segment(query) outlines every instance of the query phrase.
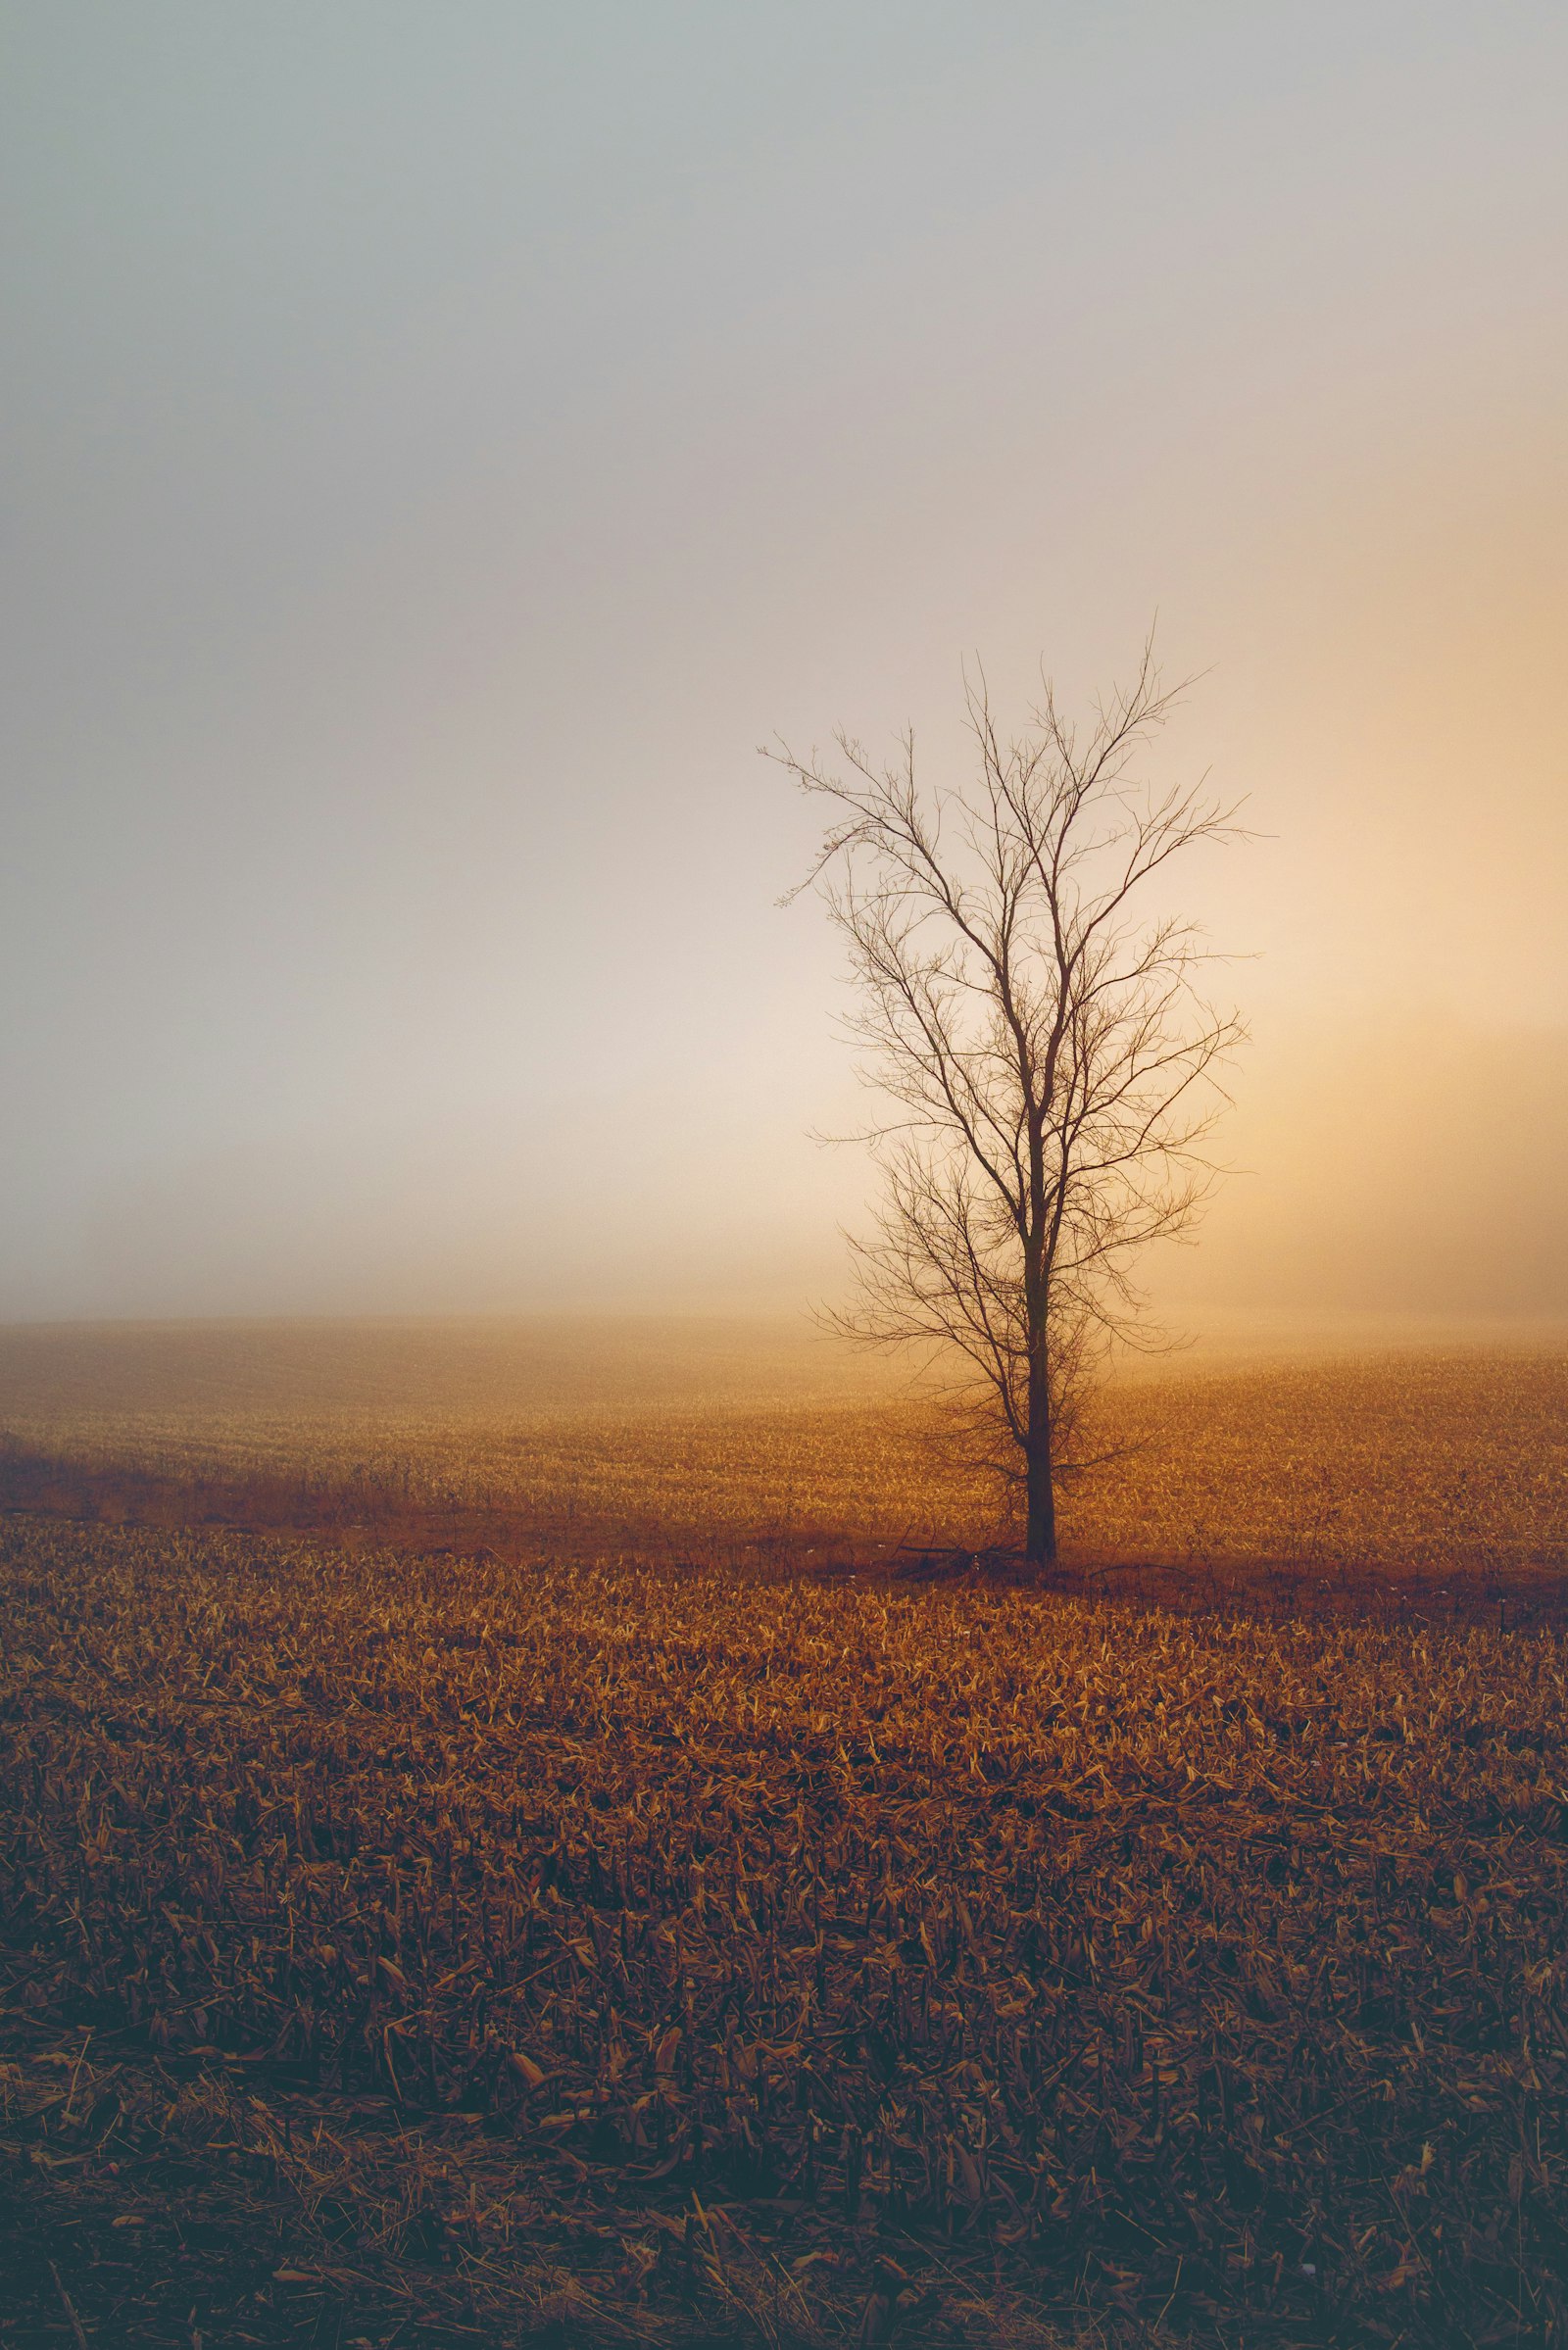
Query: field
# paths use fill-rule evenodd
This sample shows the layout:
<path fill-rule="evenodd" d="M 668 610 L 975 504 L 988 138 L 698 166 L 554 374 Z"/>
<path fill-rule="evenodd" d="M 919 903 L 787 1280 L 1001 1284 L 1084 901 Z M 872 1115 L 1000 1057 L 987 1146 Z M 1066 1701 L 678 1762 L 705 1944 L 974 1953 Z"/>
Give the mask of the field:
<path fill-rule="evenodd" d="M 941 1410 L 892 1372 L 810 1336 L 719 1323 L 578 1326 L 545 1323 L 0 1330 L 0 1502 L 114 1522 L 238 1524 L 491 1549 L 510 1558 L 620 1555 L 736 1565 L 884 1561 L 897 1547 L 1004 1542 L 998 1495 L 955 1460 Z M 1213 1356 L 1111 1387 L 1091 1443 L 1109 1465 L 1065 1497 L 1067 1556 L 1117 1574 L 1160 1561 L 1177 1572 L 1169 1591 L 1191 1591 L 1209 1570 L 1272 1569 L 1266 1583 L 1419 1586 L 1431 1603 L 1514 1591 L 1528 1608 L 1568 1563 L 1568 1344 L 1546 1352 L 1436 1349 L 1241 1365 Z"/>
<path fill-rule="evenodd" d="M 1043 1591 L 936 1560 L 995 1507 L 944 1452 L 932 1407 L 888 1386 L 869 1394 L 810 1349 L 690 1341 L 406 1334 L 14 1334 L 0 1350 L 10 1515 L 0 1523 L 0 2148 L 6 2345 L 836 2343 L 1561 2344 L 1568 2336 L 1568 1899 L 1565 1805 L 1568 1367 L 1559 1355 L 1446 1354 L 1193 1370 L 1121 1388 L 1106 1405 L 1123 1456 L 1074 1506 L 1069 1566 Z"/>

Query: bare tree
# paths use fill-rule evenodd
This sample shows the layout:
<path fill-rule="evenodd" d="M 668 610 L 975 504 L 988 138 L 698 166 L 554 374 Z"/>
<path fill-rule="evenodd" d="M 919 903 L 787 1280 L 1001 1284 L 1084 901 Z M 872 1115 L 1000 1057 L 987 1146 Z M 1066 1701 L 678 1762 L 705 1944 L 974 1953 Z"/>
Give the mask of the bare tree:
<path fill-rule="evenodd" d="M 1155 876 L 1197 844 L 1239 837 L 1234 814 L 1196 787 L 1157 790 L 1136 779 L 1135 763 L 1183 689 L 1163 687 L 1149 646 L 1131 690 L 1117 693 L 1083 735 L 1060 714 L 1050 683 L 1025 734 L 1002 739 L 983 679 L 964 688 L 977 763 L 966 784 L 931 790 L 917 782 L 912 731 L 886 766 L 840 731 L 838 766 L 769 751 L 831 813 L 818 856 L 800 890 L 815 885 L 847 945 L 857 1003 L 848 1029 L 867 1053 L 862 1070 L 892 1112 L 866 1134 L 884 1173 L 882 1197 L 870 1237 L 853 1242 L 858 1299 L 834 1321 L 849 1334 L 883 1345 L 923 1344 L 963 1363 L 996 1462 L 1023 1488 L 1026 1557 L 1037 1565 L 1056 1557 L 1056 1483 L 1081 1460 L 1075 1445 L 1083 1400 L 1113 1340 L 1136 1337 L 1142 1301 L 1130 1274 L 1138 1250 L 1190 1227 L 1213 1172 L 1200 1151 L 1220 1104 L 1219 1066 L 1244 1033 L 1237 1018 L 1206 1004 L 1200 981 L 1211 955 L 1195 923 L 1146 907 Z"/>

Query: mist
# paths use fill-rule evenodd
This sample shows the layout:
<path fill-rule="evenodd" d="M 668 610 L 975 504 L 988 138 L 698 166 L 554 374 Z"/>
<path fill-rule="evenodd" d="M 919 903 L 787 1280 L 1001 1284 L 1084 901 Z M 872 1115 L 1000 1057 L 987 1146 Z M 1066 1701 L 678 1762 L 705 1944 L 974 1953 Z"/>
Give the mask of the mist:
<path fill-rule="evenodd" d="M 1464 7 L 1167 12 L 626 9 L 220 15 L 178 3 L 118 16 L 69 4 L 9 12 L 0 165 L 8 376 L 3 866 L 0 870 L 0 1316 L 800 1309 L 834 1293 L 868 1186 L 864 1156 L 812 1140 L 858 1118 L 833 947 L 809 901 L 777 906 L 808 862 L 813 823 L 755 747 L 914 727 L 935 772 L 961 759 L 960 664 L 975 656 L 1020 721 L 1043 661 L 1079 709 L 1132 665 L 1152 623 L 1169 675 L 1200 673 L 1161 758 L 1246 801 L 1253 839 L 1195 874 L 1191 907 L 1235 956 L 1223 981 L 1251 1026 L 1201 1240 L 1150 1269 L 1172 1316 L 1316 1309 L 1528 1319 L 1567 1314 L 1568 735 L 1557 686 L 1568 564 L 1562 309 L 1564 23 Z"/>

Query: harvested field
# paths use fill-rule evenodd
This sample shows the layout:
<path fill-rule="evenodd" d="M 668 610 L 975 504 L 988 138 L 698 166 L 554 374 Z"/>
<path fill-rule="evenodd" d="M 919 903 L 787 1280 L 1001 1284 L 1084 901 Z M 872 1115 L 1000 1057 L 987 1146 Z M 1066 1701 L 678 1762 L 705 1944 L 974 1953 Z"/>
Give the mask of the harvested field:
<path fill-rule="evenodd" d="M 1549 1628 L 1284 1620 L 1192 1603 L 1183 1614 L 1077 1596 L 791 1579 L 616 1561 L 517 1569 L 497 1561 L 14 1517 L 5 1528 L 0 1790 L 8 2344 L 909 2343 L 1553 2344 L 1568 2324 L 1565 1639 Z"/>
<path fill-rule="evenodd" d="M 859 1357 L 808 1338 L 722 1325 L 472 1325 L 17 1330 L 0 1334 L 0 1505 L 90 1518 L 363 1532 L 386 1542 L 592 1558 L 610 1552 L 735 1565 L 886 1559 L 896 1548 L 1005 1542 L 1005 1505 L 956 1457 L 941 1411 Z M 1448 1349 L 1231 1368 L 1202 1362 L 1111 1386 L 1092 1444 L 1113 1456 L 1096 1476 L 1066 1491 L 1062 1522 L 1070 1561 L 1179 1570 L 1154 1587 L 1165 1597 L 1283 1567 L 1304 1591 L 1414 1587 L 1428 1609 L 1505 1595 L 1528 1608 L 1552 1594 L 1568 1566 L 1568 1353 Z"/>

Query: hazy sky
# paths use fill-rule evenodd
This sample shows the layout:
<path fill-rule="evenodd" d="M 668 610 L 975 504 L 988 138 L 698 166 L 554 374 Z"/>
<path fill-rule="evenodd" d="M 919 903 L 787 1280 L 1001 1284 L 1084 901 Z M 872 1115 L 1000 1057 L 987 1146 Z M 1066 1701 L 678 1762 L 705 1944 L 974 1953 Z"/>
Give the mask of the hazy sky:
<path fill-rule="evenodd" d="M 774 906 L 807 857 L 813 821 L 754 746 L 917 725 L 934 764 L 955 755 L 959 660 L 975 651 L 1020 716 L 1042 654 L 1071 702 L 1126 671 L 1153 615 L 1172 670 L 1205 669 L 1170 749 L 1250 801 L 1261 840 L 1194 876 L 1254 1031 L 1229 1149 L 1244 1166 L 1173 1284 L 1184 1299 L 1568 1313 L 1568 721 L 1562 690 L 1568 552 L 1568 14 L 1558 5 L 656 5 L 34 3 L 0 7 L 4 857 L 0 869 L 0 1315 L 792 1301 L 832 1283 L 864 1170 L 808 1140 L 852 1099 L 832 1022 L 836 954 L 812 906 Z"/>

